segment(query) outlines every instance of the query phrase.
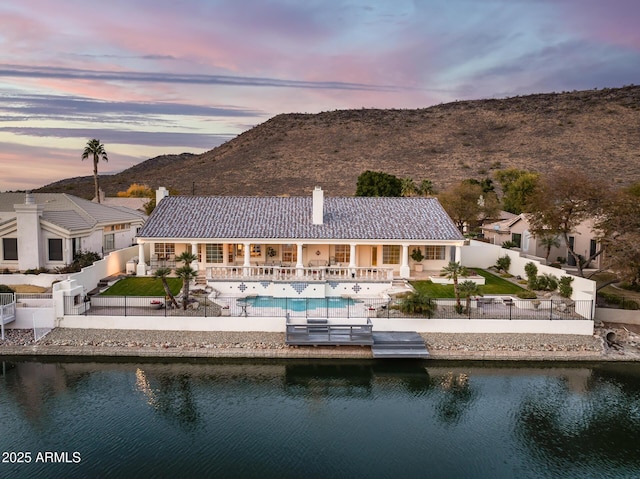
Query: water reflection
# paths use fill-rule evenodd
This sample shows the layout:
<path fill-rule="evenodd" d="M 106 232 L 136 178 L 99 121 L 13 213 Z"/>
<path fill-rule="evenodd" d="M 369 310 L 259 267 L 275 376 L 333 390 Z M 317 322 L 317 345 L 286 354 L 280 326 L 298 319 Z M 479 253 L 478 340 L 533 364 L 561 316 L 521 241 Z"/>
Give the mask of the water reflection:
<path fill-rule="evenodd" d="M 640 467 L 640 377 L 636 368 L 627 367 L 620 374 L 610 367 L 594 368 L 582 394 L 576 394 L 569 386 L 569 381 L 562 378 L 547 382 L 542 388 L 528 391 L 519 405 L 516 423 L 516 435 L 534 458 L 549 467 L 559 471 L 565 468 L 568 460 L 588 466 L 600 467 L 610 464 Z"/>
<path fill-rule="evenodd" d="M 246 361 L 143 362 L 56 362 L 20 361 L 3 363 L 0 381 L 0 429 L 11 433 L 0 437 L 0 449 L 21 445 L 44 450 L 65 446 L 92 458 L 76 477 L 97 477 L 105 466 L 114 478 L 134 469 L 151 476 L 227 476 L 231 470 L 238 477 L 424 477 L 429 470 L 428 477 L 640 477 L 640 365 L 602 365 L 571 367 L 502 364 L 442 363 L 426 361 L 280 361 L 253 363 Z M 115 465 L 112 457 L 122 458 Z"/>

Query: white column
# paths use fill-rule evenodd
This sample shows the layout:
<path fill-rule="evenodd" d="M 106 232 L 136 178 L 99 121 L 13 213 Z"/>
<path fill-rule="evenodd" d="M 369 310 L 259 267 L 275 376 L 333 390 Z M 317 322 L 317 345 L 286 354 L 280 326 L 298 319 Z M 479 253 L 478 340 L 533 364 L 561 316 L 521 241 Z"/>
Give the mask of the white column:
<path fill-rule="evenodd" d="M 65 260 L 65 264 L 71 264 L 73 261 L 74 254 L 72 240 L 71 238 L 64 239 L 65 243 L 65 254 L 64 256 Z"/>
<path fill-rule="evenodd" d="M 303 243 L 296 243 L 297 249 L 296 273 L 297 276 L 303 276 L 304 274 L 304 266 L 302 257 L 303 255 Z"/>
<path fill-rule="evenodd" d="M 196 258 L 191 264 L 192 269 L 196 270 L 197 272 L 199 268 L 198 255 L 198 243 L 196 242 L 192 242 L 191 245 L 191 251 L 196 257 Z"/>
<path fill-rule="evenodd" d="M 250 243 L 243 243 L 244 257 L 243 269 L 246 276 L 250 275 L 250 265 L 251 267 L 250 258 Z"/>
<path fill-rule="evenodd" d="M 138 263 L 136 268 L 136 272 L 137 276 L 145 276 L 146 274 L 146 268 L 147 266 L 145 262 L 144 243 L 140 242 L 138 244 Z"/>
<path fill-rule="evenodd" d="M 355 278 L 356 274 L 356 272 L 355 268 L 357 267 L 356 256 L 356 244 L 354 243 L 350 243 L 349 269 L 349 274 L 351 278 Z"/>
<path fill-rule="evenodd" d="M 452 259 L 452 261 L 459 262 L 461 262 L 461 248 L 460 246 L 456 246 L 455 251 L 455 258 Z"/>
<path fill-rule="evenodd" d="M 224 243 L 222 247 L 223 251 L 223 266 L 228 266 L 229 249 L 229 245 L 228 243 Z"/>
<path fill-rule="evenodd" d="M 407 279 L 410 277 L 410 268 L 408 263 L 409 253 L 408 255 L 409 244 L 402 244 L 402 252 L 400 272 L 400 277 Z"/>

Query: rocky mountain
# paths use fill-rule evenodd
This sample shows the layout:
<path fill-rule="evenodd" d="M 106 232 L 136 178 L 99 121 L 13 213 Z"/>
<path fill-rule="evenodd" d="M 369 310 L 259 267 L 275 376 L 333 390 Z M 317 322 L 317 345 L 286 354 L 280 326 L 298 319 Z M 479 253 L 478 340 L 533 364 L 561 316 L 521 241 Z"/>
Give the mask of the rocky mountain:
<path fill-rule="evenodd" d="M 355 193 L 357 177 L 365 170 L 383 171 L 402 178 L 409 177 L 418 182 L 429 178 L 439 191 L 462 179 L 491 177 L 493 170 L 513 167 L 545 172 L 561 167 L 570 167 L 617 185 L 640 181 L 640 85 L 621 88 L 539 94 L 509 98 L 455 102 L 414 110 L 377 109 L 343 110 L 311 114 L 281 114 L 241 134 L 224 144 L 200 155 L 185 154 L 163 156 L 151 159 L 115 175 L 101 176 L 101 186 L 109 196 L 123 191 L 132 183 L 142 183 L 154 188 L 165 186 L 183 194 L 214 195 L 308 195 L 314 186 L 322 186 L 328 196 L 351 195 Z M 37 191 L 62 191 L 85 197 L 93 195 L 92 176 L 65 180 L 48 185 Z"/>

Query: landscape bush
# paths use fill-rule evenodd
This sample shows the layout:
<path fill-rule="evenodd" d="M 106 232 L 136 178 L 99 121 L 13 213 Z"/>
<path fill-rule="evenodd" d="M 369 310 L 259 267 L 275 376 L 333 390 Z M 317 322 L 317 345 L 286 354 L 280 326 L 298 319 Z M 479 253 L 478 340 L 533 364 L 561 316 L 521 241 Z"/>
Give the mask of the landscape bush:
<path fill-rule="evenodd" d="M 558 290 L 559 288 L 559 293 L 562 297 L 567 298 L 571 297 L 573 290 L 571 284 L 575 278 L 568 276 L 562 276 L 559 281 Z"/>

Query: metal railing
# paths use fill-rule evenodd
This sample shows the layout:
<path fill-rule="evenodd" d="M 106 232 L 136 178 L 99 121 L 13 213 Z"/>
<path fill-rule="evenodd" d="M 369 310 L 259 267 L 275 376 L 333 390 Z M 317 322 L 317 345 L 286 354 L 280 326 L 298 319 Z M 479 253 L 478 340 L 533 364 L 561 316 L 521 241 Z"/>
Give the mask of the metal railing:
<path fill-rule="evenodd" d="M 554 320 L 593 319 L 593 300 L 581 300 L 568 303 L 562 300 L 523 300 L 515 298 L 472 300 L 467 308 L 464 299 L 458 309 L 455 299 L 431 299 L 431 307 L 424 308 L 422 313 L 413 313 L 402 309 L 401 299 L 392 301 L 382 298 L 265 298 L 264 302 L 259 298 L 215 298 L 193 295 L 185 310 L 179 299 L 177 308 L 163 297 L 95 296 L 79 302 L 75 297 L 65 297 L 64 310 L 66 315 L 137 316 L 187 316 L 210 317 L 228 316 L 233 317 L 283 317 L 287 315 L 296 318 L 318 317 L 325 318 L 390 318 L 459 319 L 477 320 L 486 319 L 517 320 Z"/>

